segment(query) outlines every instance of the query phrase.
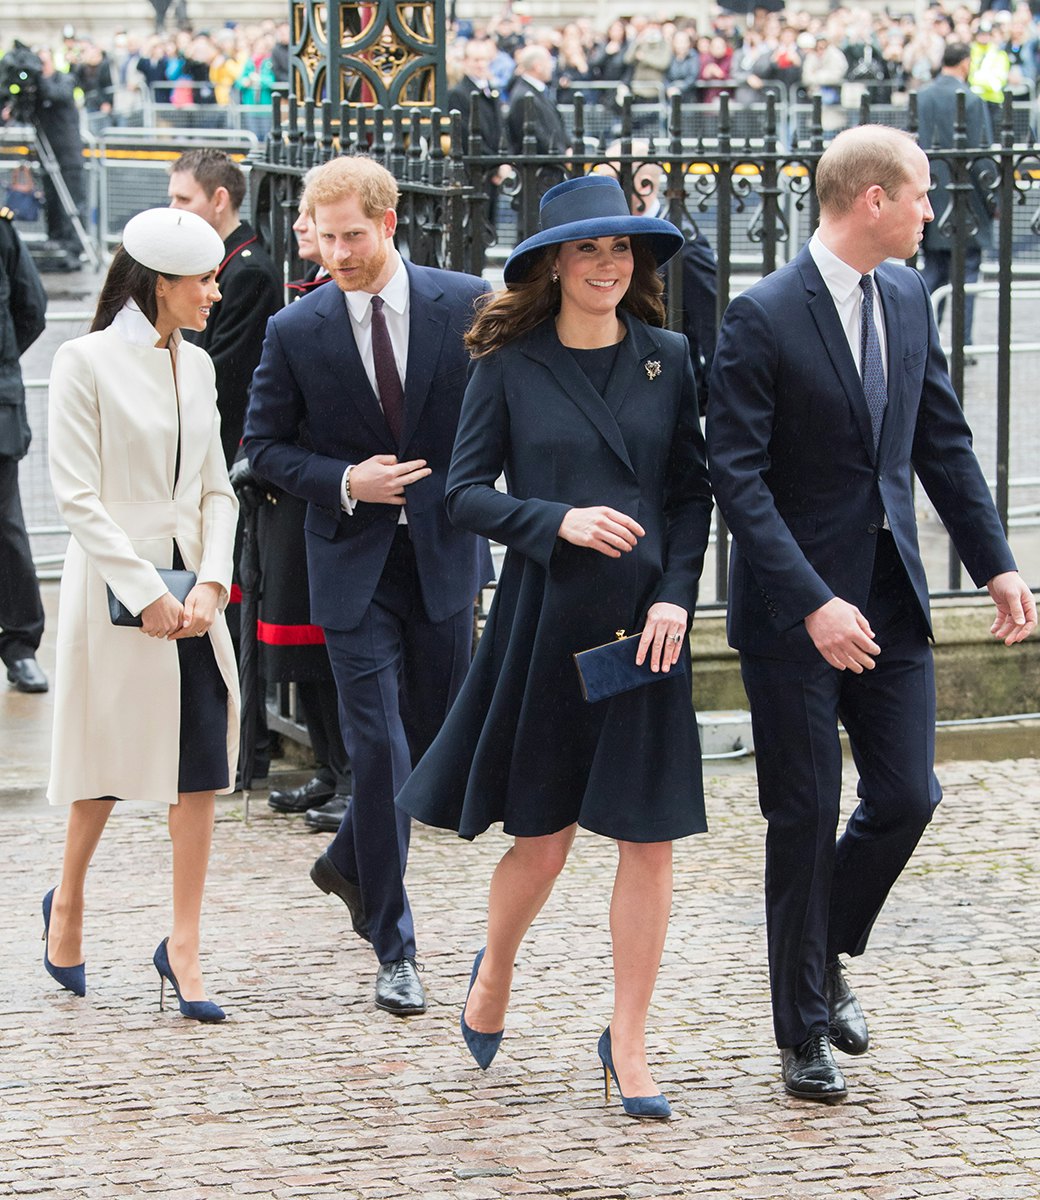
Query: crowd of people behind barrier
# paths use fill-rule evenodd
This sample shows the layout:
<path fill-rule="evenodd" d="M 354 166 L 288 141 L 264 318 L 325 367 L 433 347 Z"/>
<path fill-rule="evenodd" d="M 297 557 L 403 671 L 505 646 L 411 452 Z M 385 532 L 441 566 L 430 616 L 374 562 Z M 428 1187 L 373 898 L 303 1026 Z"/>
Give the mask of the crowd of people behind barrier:
<path fill-rule="evenodd" d="M 692 102 L 713 103 L 725 91 L 738 103 L 754 103 L 770 88 L 799 101 L 820 95 L 825 105 L 855 104 L 864 93 L 874 102 L 886 102 L 918 89 L 939 73 L 944 46 L 959 41 L 972 46 L 970 85 L 985 101 L 999 106 L 1006 91 L 1031 99 L 1040 61 L 1040 25 L 1030 4 L 1021 1 L 1013 9 L 934 4 L 919 14 L 840 7 L 822 16 L 797 7 L 745 17 L 720 9 L 709 22 L 683 17 L 666 20 L 643 13 L 616 19 L 604 30 L 587 18 L 552 27 L 507 14 L 486 23 L 458 19 L 449 31 L 448 84 L 464 79 L 466 44 L 475 41 L 486 51 L 489 85 L 507 105 L 518 70 L 516 57 L 530 46 L 544 47 L 551 56 L 550 94 L 564 107 L 579 93 L 588 103 L 618 110 L 627 94 L 638 105 L 676 94 Z M 250 24 L 187 24 L 173 32 L 148 33 L 127 28 L 105 39 L 66 27 L 55 63 L 72 76 L 92 133 L 112 124 L 136 123 L 151 103 L 186 108 L 192 106 L 269 105 L 273 90 L 290 79 L 290 25 L 269 20 Z"/>

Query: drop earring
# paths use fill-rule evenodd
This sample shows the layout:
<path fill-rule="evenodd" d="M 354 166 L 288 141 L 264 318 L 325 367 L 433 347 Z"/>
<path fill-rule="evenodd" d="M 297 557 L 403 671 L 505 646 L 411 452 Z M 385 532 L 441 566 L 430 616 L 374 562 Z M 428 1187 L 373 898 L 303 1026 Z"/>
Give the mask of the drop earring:
<path fill-rule="evenodd" d="M 551 282 L 555 284 L 559 282 L 559 273 L 554 269 L 551 273 Z"/>

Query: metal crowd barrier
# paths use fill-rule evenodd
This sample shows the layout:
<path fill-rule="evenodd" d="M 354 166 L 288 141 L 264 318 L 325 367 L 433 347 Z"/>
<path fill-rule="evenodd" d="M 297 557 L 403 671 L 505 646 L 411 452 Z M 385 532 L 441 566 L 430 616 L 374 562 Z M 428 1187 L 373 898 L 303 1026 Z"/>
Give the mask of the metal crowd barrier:
<path fill-rule="evenodd" d="M 98 235 L 102 246 L 115 247 L 127 220 L 142 209 L 168 205 L 168 173 L 170 165 L 186 150 L 208 147 L 224 150 L 248 172 L 247 158 L 259 146 L 256 134 L 241 130 L 145 128 L 130 130 L 110 128 L 92 150 L 99 181 Z M 249 190 L 242 214 L 245 220 L 250 220 Z"/>

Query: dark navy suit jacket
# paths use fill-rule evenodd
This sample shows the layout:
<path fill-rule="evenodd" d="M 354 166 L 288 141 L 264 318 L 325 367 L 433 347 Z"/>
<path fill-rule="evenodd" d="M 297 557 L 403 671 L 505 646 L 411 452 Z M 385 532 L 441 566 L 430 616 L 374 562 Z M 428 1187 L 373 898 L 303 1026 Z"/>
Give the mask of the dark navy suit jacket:
<path fill-rule="evenodd" d="M 923 615 L 929 620 L 928 590 L 918 544 L 912 484 L 915 471 L 951 535 L 970 576 L 978 586 L 1015 565 L 971 443 L 971 435 L 951 386 L 925 286 L 919 273 L 900 265 L 882 264 L 875 273 L 884 314 L 887 343 L 888 402 L 877 452 L 861 380 L 829 292 L 806 247 L 793 262 L 760 282 L 730 303 L 721 329 L 711 379 L 707 426 L 711 476 L 717 503 L 733 535 L 728 622 L 729 642 L 738 650 L 769 657 L 808 662 L 817 652 L 803 624 L 804 618 L 836 595 L 864 610 L 869 593 L 878 533 L 886 516 Z"/>
<path fill-rule="evenodd" d="M 418 570 L 423 603 L 430 621 L 441 622 L 469 605 L 493 574 L 486 541 L 451 526 L 444 508 L 445 483 L 470 361 L 461 339 L 473 318 L 475 301 L 489 286 L 476 277 L 406 264 L 410 287 L 409 345 L 405 384 L 405 416 L 400 445 L 395 444 L 358 352 L 344 297 L 336 286 L 323 287 L 269 319 L 261 362 L 253 379 L 243 445 L 253 469 L 264 478 L 309 502 L 305 524 L 313 622 L 329 629 L 350 630 L 360 622 L 373 597 L 395 534 L 400 510 L 396 506 L 358 503 L 352 516 L 341 511 L 340 492 L 344 468 L 378 454 L 396 454 L 401 461 L 425 458 L 433 474 L 407 488 L 406 512 Z"/>

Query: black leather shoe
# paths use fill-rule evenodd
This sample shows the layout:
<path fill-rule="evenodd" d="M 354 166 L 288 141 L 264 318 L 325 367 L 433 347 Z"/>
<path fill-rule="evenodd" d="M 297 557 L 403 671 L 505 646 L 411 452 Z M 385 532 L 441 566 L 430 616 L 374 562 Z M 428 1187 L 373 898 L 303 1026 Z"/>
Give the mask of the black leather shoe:
<path fill-rule="evenodd" d="M 867 1051 L 869 1044 L 869 1033 L 862 1009 L 844 977 L 842 964 L 837 959 L 826 966 L 824 983 L 829 1012 L 829 1035 L 831 1043 L 839 1050 L 850 1055 L 860 1055 Z"/>
<path fill-rule="evenodd" d="M 322 854 L 315 862 L 310 871 L 310 876 L 315 885 L 326 894 L 333 894 L 339 897 L 347 907 L 355 933 L 366 941 L 370 940 L 360 887 L 341 874 L 326 853 Z"/>
<path fill-rule="evenodd" d="M 407 958 L 380 965 L 376 978 L 375 999 L 376 1006 L 395 1015 L 405 1016 L 422 1014 L 427 1010 L 426 998 L 414 958 Z"/>
<path fill-rule="evenodd" d="M 815 1101 L 832 1102 L 843 1100 L 847 1095 L 847 1089 L 843 1075 L 834 1061 L 829 1040 L 826 1034 L 815 1034 L 797 1047 L 781 1049 L 782 1075 L 787 1093 L 796 1097 Z"/>
<path fill-rule="evenodd" d="M 49 689 L 48 679 L 33 656 L 13 661 L 7 668 L 7 679 L 19 691 L 25 693 L 46 693 Z"/>
<path fill-rule="evenodd" d="M 334 786 L 319 777 L 315 777 L 297 788 L 283 791 L 271 791 L 268 800 L 268 805 L 274 812 L 295 814 L 304 813 L 330 799 L 334 793 Z"/>
<path fill-rule="evenodd" d="M 351 799 L 350 795 L 334 794 L 325 803 L 308 808 L 304 817 L 304 822 L 308 828 L 317 831 L 334 833 L 338 831 Z"/>

